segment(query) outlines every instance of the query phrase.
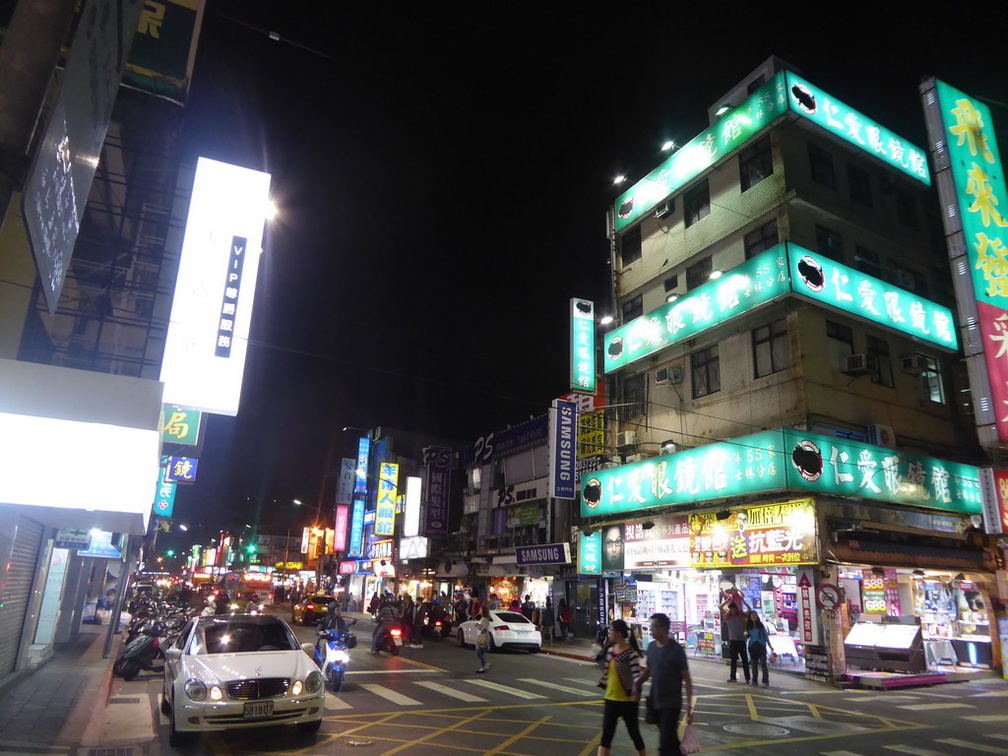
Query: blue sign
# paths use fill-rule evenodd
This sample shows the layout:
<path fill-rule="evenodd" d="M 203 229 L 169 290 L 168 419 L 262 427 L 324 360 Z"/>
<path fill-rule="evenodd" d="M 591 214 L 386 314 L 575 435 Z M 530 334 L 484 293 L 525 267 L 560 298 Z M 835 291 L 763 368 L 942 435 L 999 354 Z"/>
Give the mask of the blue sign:
<path fill-rule="evenodd" d="M 364 517 L 364 511 L 365 503 L 363 498 L 354 498 L 351 520 L 349 540 L 347 546 L 347 554 L 352 557 L 361 556 L 363 545 Z"/>
<path fill-rule="evenodd" d="M 537 445 L 548 438 L 549 415 L 545 414 L 505 430 L 488 434 L 477 439 L 476 443 L 464 449 L 461 455 L 462 465 L 466 467 L 475 464 L 482 465 L 501 455 L 513 453 L 522 449 Z"/>
<path fill-rule="evenodd" d="M 153 510 L 153 514 L 162 517 L 168 518 L 172 517 L 175 495 L 176 495 L 177 485 L 172 482 L 164 482 L 162 479 L 157 486 Z"/>
<path fill-rule="evenodd" d="M 114 533 L 108 531 L 92 530 L 90 545 L 86 551 L 79 551 L 78 556 L 82 557 L 105 558 L 121 559 L 122 555 L 120 547 L 112 543 Z"/>
<path fill-rule="evenodd" d="M 566 543 L 559 543 L 555 544 L 544 544 L 533 546 L 516 546 L 516 564 L 521 565 L 570 564 L 570 545 Z"/>
<path fill-rule="evenodd" d="M 356 475 L 354 490 L 354 496 L 365 495 L 367 491 L 367 475 L 370 451 L 370 436 L 361 436 L 359 440 L 357 460 Z"/>
<path fill-rule="evenodd" d="M 168 457 L 168 461 L 164 480 L 167 482 L 190 484 L 195 483 L 198 463 L 198 459 L 186 457 Z"/>
<path fill-rule="evenodd" d="M 547 494 L 551 497 L 574 500 L 575 496 L 576 432 L 577 424 L 577 411 L 574 403 L 558 399 L 553 401 L 553 407 L 549 414 L 549 471 L 547 489 Z"/>

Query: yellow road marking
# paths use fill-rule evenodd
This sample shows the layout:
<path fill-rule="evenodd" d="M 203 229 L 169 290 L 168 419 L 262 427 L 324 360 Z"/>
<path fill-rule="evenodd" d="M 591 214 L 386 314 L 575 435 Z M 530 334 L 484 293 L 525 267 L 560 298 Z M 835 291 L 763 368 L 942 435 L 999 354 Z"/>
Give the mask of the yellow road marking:
<path fill-rule="evenodd" d="M 814 718 L 822 719 L 818 706 L 810 703 L 807 705 L 810 712 Z"/>
<path fill-rule="evenodd" d="M 455 724 L 434 730 L 427 735 L 415 740 L 408 741 L 397 747 L 384 752 L 384 756 L 390 756 L 412 746 L 415 743 L 421 743 L 439 735 L 448 733 L 464 725 L 482 718 L 490 713 L 490 709 L 485 711 L 475 714 L 467 718 L 460 720 Z"/>
<path fill-rule="evenodd" d="M 526 735 L 549 721 L 552 717 L 546 716 L 530 724 L 523 730 L 517 733 L 497 746 L 493 749 L 485 752 L 486 756 L 492 756 L 500 753 L 507 747 L 521 739 Z"/>
<path fill-rule="evenodd" d="M 759 715 L 756 709 L 752 694 L 747 694 L 745 696 L 751 720 L 755 721 L 759 721 L 760 719 Z"/>
<path fill-rule="evenodd" d="M 405 664 L 434 671 L 445 673 L 449 670 L 412 659 L 401 656 L 396 657 Z"/>
<path fill-rule="evenodd" d="M 578 755 L 579 756 L 590 756 L 590 754 L 595 753 L 601 740 L 601 733 L 599 731 Z"/>

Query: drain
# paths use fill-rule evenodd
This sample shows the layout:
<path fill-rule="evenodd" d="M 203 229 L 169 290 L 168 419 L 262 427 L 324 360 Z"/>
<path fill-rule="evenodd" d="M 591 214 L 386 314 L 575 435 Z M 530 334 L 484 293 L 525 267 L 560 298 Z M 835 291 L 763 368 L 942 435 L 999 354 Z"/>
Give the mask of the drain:
<path fill-rule="evenodd" d="M 740 723 L 736 724 L 729 724 L 722 726 L 725 731 L 730 733 L 749 736 L 776 738 L 784 737 L 790 734 L 790 730 L 778 726 L 753 723 Z"/>

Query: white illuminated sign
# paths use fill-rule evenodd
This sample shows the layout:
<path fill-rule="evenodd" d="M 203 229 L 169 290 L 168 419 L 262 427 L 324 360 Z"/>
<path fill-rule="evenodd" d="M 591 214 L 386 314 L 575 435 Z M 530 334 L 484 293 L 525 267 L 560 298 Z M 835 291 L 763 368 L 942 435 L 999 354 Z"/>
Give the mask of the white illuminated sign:
<path fill-rule="evenodd" d="M 165 385 L 164 402 L 224 415 L 237 415 L 264 227 L 269 200 L 270 174 L 200 157 L 196 171 L 162 365 L 161 380 Z"/>
<path fill-rule="evenodd" d="M 403 532 L 403 536 L 415 536 L 419 534 L 422 479 L 416 476 L 409 476 L 406 480 L 406 504 L 404 517 Z"/>

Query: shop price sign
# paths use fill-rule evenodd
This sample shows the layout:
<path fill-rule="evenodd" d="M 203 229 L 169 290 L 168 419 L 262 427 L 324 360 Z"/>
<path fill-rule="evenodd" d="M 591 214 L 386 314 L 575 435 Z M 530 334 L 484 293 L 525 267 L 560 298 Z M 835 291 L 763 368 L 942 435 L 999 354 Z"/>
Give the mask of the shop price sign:
<path fill-rule="evenodd" d="M 817 563 L 816 534 L 814 503 L 811 498 L 751 507 L 731 511 L 726 519 L 718 521 L 716 513 L 691 514 L 689 518 L 691 564 L 697 568 L 711 568 L 813 564 Z"/>
<path fill-rule="evenodd" d="M 958 347 L 952 313 L 950 309 L 920 297 L 915 294 L 841 264 L 789 242 L 788 246 L 791 286 L 794 293 L 802 297 L 954 352 Z"/>
<path fill-rule="evenodd" d="M 784 72 L 779 72 L 775 77 L 754 92 L 736 108 L 695 137 L 617 199 L 615 207 L 615 229 L 618 233 L 641 218 L 660 202 L 730 153 L 755 137 L 776 118 L 787 111 Z"/>
<path fill-rule="evenodd" d="M 785 469 L 781 462 L 781 431 L 766 431 L 727 442 L 720 442 L 623 466 L 584 473 L 581 480 L 581 517 L 594 517 L 672 505 L 692 506 L 698 501 L 784 489 L 786 485 Z"/>
<path fill-rule="evenodd" d="M 786 243 L 781 243 L 732 269 L 717 279 L 703 284 L 674 302 L 668 303 L 606 334 L 604 360 L 606 374 L 669 346 L 694 337 L 702 332 L 788 294 L 790 290 Z"/>

